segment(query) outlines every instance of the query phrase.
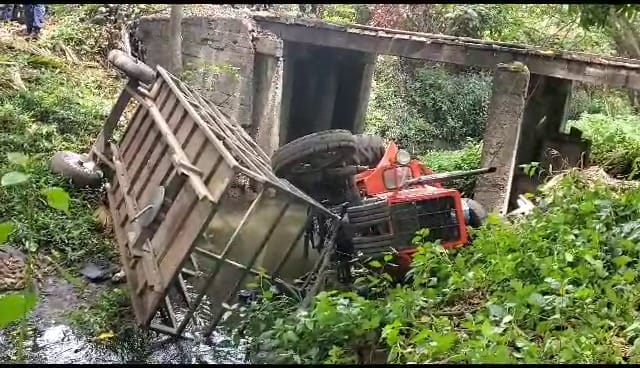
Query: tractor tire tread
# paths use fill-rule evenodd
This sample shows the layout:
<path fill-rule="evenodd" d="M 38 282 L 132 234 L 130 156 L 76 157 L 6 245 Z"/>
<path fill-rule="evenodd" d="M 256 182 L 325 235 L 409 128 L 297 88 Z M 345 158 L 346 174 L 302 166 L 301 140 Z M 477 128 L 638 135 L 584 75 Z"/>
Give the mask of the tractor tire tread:
<path fill-rule="evenodd" d="M 383 235 L 367 236 L 363 236 L 355 237 L 351 240 L 355 247 L 355 245 L 360 244 L 375 243 L 380 242 L 389 242 L 393 239 L 393 235 L 391 234 L 381 234 Z"/>
<path fill-rule="evenodd" d="M 384 221 L 382 220 L 388 221 L 390 217 L 390 215 L 388 211 L 378 213 L 370 214 L 365 215 L 367 216 L 353 217 L 349 216 L 349 223 L 352 225 L 356 226 L 373 221 Z"/>
<path fill-rule="evenodd" d="M 388 205 L 386 201 L 374 201 L 376 202 L 365 203 L 347 208 L 347 213 L 352 217 L 359 217 L 364 214 L 371 213 L 377 213 L 383 210 L 388 210 Z"/>
<path fill-rule="evenodd" d="M 288 176 L 285 169 L 289 166 L 307 157 L 316 153 L 325 152 L 332 149 L 341 148 L 348 152 L 348 156 L 352 156 L 355 151 L 355 141 L 352 133 L 347 130 L 337 129 L 333 129 L 310 134 L 297 139 L 281 147 L 272 155 L 271 160 L 272 168 L 276 176 Z M 344 158 L 349 159 L 349 157 Z"/>
<path fill-rule="evenodd" d="M 370 134 L 358 134 L 354 136 L 356 145 L 356 151 L 353 157 L 354 159 L 354 163 L 358 165 L 372 167 L 376 167 L 384 155 L 386 149 L 386 145 L 383 138 L 379 136 Z"/>

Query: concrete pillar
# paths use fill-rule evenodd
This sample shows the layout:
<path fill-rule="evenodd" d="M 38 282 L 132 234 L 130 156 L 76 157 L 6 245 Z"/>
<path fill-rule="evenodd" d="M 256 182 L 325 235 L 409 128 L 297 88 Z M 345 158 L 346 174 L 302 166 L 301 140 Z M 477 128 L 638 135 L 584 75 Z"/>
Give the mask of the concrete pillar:
<path fill-rule="evenodd" d="M 252 115 L 252 136 L 256 142 L 265 152 L 269 157 L 279 146 L 280 108 L 279 104 L 281 99 L 282 85 L 282 58 L 266 55 L 256 54 L 254 69 L 254 93 Z"/>
<path fill-rule="evenodd" d="M 359 100 L 357 106 L 353 126 L 353 132 L 357 134 L 363 132 L 364 128 L 365 118 L 368 106 L 375 65 L 377 55 L 373 54 L 366 54 L 363 58 L 365 63 L 363 70 L 362 80 L 360 88 Z"/>
<path fill-rule="evenodd" d="M 269 157 L 279 147 L 280 135 L 280 107 L 283 78 L 282 41 L 276 38 L 257 38 L 253 41 L 256 52 L 254 59 L 253 90 L 252 123 L 251 135 Z"/>
<path fill-rule="evenodd" d="M 491 174 L 480 176 L 477 182 L 474 198 L 486 207 L 488 211 L 504 214 L 507 210 L 514 170 L 516 153 L 518 147 L 523 114 L 529 81 L 529 72 L 527 67 L 521 63 L 516 62 L 511 64 L 499 64 L 494 72 L 492 91 L 487 121 L 483 141 L 482 166 L 495 166 L 498 170 Z"/>
<path fill-rule="evenodd" d="M 293 93 L 293 86 L 295 75 L 295 57 L 290 44 L 284 42 L 283 51 L 283 74 L 282 79 L 283 81 L 281 97 L 280 115 L 279 144 L 282 145 L 288 143 L 289 125 L 289 118 L 291 110 L 291 101 Z"/>

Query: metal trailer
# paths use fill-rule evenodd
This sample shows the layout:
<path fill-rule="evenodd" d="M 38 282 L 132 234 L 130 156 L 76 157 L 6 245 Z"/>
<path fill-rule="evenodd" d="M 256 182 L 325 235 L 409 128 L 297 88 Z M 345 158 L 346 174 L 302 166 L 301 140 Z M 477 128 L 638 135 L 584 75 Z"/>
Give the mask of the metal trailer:
<path fill-rule="evenodd" d="M 231 304 L 248 279 L 254 275 L 263 275 L 277 285 L 296 293 L 304 294 L 311 284 L 319 269 L 327 266 L 340 218 L 289 183 L 273 175 L 269 158 L 240 126 L 223 115 L 218 108 L 159 65 L 155 70 L 115 49 L 109 55 L 110 62 L 126 74 L 129 79 L 106 121 L 89 155 L 89 161 L 96 162 L 110 178 L 106 191 L 122 265 L 126 275 L 135 317 L 140 326 L 175 336 L 182 336 L 191 323 L 208 337 L 219 323 L 227 305 Z M 310 222 L 318 214 L 329 221 L 334 232 L 323 239 L 322 255 L 310 261 L 312 274 L 302 286 L 294 284 L 295 275 L 285 278 L 283 271 L 292 254 L 300 251 L 302 235 Z M 232 184 L 240 178 L 251 180 L 258 189 L 254 199 L 245 203 L 232 196 Z M 115 130 L 129 104 L 135 104 L 135 110 L 118 142 L 113 140 Z"/>

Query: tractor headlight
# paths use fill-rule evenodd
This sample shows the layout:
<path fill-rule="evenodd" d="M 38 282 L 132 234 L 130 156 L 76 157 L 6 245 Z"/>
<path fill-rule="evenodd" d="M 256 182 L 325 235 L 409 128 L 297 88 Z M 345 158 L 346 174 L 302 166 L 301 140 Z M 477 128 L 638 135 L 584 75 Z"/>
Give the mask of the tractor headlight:
<path fill-rule="evenodd" d="M 411 161 L 411 157 L 410 153 L 405 150 L 402 150 L 402 149 L 398 151 L 396 157 L 396 162 L 401 165 L 406 165 Z"/>

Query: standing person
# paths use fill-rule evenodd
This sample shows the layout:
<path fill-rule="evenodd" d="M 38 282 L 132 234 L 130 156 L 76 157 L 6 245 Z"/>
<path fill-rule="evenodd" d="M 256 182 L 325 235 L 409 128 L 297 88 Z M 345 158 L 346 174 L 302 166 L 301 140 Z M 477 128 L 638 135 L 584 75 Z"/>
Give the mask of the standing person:
<path fill-rule="evenodd" d="M 5 21 L 11 21 L 15 12 L 16 5 L 12 4 L 4 4 L 2 8 L 1 18 L 0 20 Z"/>
<path fill-rule="evenodd" d="M 29 38 L 36 39 L 40 38 L 40 33 L 44 25 L 45 11 L 45 4 L 24 4 L 24 9 L 26 29 L 26 34 Z"/>

